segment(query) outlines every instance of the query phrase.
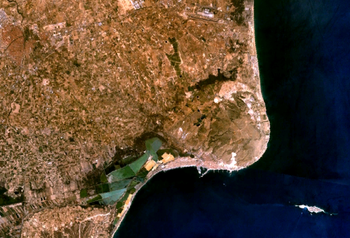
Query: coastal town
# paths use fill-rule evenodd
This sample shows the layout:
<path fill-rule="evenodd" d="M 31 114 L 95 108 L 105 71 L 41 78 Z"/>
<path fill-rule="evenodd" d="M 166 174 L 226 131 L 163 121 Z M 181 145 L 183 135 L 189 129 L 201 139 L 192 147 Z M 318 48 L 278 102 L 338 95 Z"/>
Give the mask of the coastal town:
<path fill-rule="evenodd" d="M 136 194 L 149 179 L 159 172 L 182 167 L 194 167 L 212 170 L 237 170 L 247 167 L 259 159 L 266 149 L 270 131 L 270 126 L 261 92 L 258 65 L 254 35 L 254 10 L 253 1 L 233 0 L 212 1 L 192 0 L 172 1 L 102 0 L 76 1 L 8 0 L 0 3 L 0 190 L 0 237 L 111 237 L 127 213 Z"/>

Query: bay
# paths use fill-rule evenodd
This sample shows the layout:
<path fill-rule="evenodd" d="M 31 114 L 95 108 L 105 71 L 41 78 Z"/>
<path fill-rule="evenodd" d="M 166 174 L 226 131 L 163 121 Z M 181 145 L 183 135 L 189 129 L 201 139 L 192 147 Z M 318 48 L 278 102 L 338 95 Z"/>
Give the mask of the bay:
<path fill-rule="evenodd" d="M 139 192 L 115 237 L 214 237 L 350 237 L 350 191 L 349 187 L 350 175 L 350 125 L 349 121 L 350 115 L 350 54 L 350 5 L 347 1 L 303 0 L 255 0 L 255 23 L 256 39 L 263 94 L 271 127 L 271 136 L 267 151 L 259 161 L 245 170 L 233 173 L 223 172 L 210 172 L 201 178 L 195 168 L 179 169 L 158 174 L 147 183 Z M 295 206 L 302 204 L 322 208 L 326 213 L 313 214 L 306 210 Z"/>

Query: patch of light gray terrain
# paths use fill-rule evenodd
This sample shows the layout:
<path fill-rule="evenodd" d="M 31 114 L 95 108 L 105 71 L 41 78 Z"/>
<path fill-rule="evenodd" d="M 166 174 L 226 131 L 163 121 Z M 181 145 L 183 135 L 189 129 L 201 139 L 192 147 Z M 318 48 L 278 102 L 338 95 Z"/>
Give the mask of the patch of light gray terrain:
<path fill-rule="evenodd" d="M 216 104 L 224 100 L 232 101 L 233 103 L 234 99 L 232 95 L 237 93 L 238 92 L 247 92 L 253 94 L 253 91 L 246 85 L 242 83 L 229 81 L 229 82 L 224 83 L 220 90 L 219 94 L 213 99 Z M 242 99 L 247 106 L 248 108 L 248 113 L 251 117 L 251 119 L 256 121 L 258 122 L 257 127 L 259 130 L 261 125 L 260 122 L 261 121 L 260 112 L 255 112 L 252 107 L 252 103 L 253 104 L 255 100 L 252 96 L 248 98 Z M 258 102 L 258 106 L 260 106 L 259 104 Z"/>
<path fill-rule="evenodd" d="M 231 163 L 227 164 L 225 164 L 222 162 L 219 163 L 219 165 L 224 167 L 228 169 L 229 170 L 239 170 L 243 168 L 244 167 L 238 166 L 237 167 L 236 155 L 238 155 L 234 152 L 232 152 Z"/>
<path fill-rule="evenodd" d="M 333 213 L 329 213 L 324 210 L 320 208 L 315 206 L 301 205 L 296 205 L 294 206 L 298 207 L 302 209 L 305 209 L 309 211 L 309 213 L 323 213 L 328 214 L 332 216 L 333 215 L 337 215 Z"/>

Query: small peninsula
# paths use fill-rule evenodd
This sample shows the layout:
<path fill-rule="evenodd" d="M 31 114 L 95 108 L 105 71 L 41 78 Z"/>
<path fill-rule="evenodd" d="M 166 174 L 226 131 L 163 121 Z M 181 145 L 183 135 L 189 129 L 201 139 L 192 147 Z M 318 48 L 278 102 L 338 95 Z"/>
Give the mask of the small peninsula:
<path fill-rule="evenodd" d="M 260 80 L 254 33 L 254 4 L 252 0 L 227 0 L 215 1 L 191 0 L 165 1 L 141 0 L 100 0 L 52 1 L 32 0 L 26 1 L 8 0 L 0 3 L 0 94 L 2 98 L 0 112 L 0 237 L 112 237 L 132 203 L 136 194 L 149 179 L 159 172 L 182 167 L 197 167 L 202 176 L 207 170 L 239 170 L 252 164 L 260 158 L 266 149 L 270 133 L 270 125 L 261 91 Z"/>

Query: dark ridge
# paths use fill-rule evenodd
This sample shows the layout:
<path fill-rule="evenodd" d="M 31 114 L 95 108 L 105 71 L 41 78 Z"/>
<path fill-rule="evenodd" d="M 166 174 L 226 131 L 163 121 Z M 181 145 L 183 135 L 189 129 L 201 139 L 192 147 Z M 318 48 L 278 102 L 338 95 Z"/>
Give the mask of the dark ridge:
<path fill-rule="evenodd" d="M 75 59 L 73 61 L 73 65 L 77 67 L 80 67 L 82 65 L 77 61 L 79 60 Z"/>
<path fill-rule="evenodd" d="M 95 168 L 91 171 L 83 178 L 82 185 L 83 188 L 89 188 L 100 183 L 100 177 L 103 171 L 103 168 L 99 167 L 100 168 L 93 167 Z"/>
<path fill-rule="evenodd" d="M 104 168 L 104 172 L 107 174 L 108 174 L 116 169 L 116 165 L 121 167 L 124 165 L 123 160 L 125 158 L 132 158 L 136 159 L 142 152 L 133 148 L 130 148 L 122 149 L 118 147 L 116 147 L 116 152 L 113 157 L 112 159 L 112 163 L 111 163 Z"/>
<path fill-rule="evenodd" d="M 134 142 L 134 146 L 133 147 L 142 153 L 146 150 L 145 141 L 152 138 L 156 137 L 160 139 L 164 145 L 164 142 L 165 144 L 167 140 L 159 133 L 155 132 L 156 131 L 152 131 L 150 132 L 146 132 L 139 136 L 140 137 L 135 138 Z"/>
<path fill-rule="evenodd" d="M 14 204 L 16 203 L 23 202 L 25 198 L 23 194 L 20 195 L 22 196 L 15 198 L 13 198 L 4 194 L 6 191 L 7 193 L 7 189 L 3 187 L 0 187 L 0 206 L 2 206 Z"/>
<path fill-rule="evenodd" d="M 158 151 L 163 151 L 167 150 L 171 151 L 173 155 L 186 156 L 191 156 L 192 158 L 192 155 L 185 152 L 177 144 L 173 143 L 172 138 L 166 138 L 164 137 L 162 132 L 152 131 L 154 132 L 147 132 L 138 137 L 134 140 L 134 148 L 136 148 L 140 150 L 141 151 L 140 155 L 146 150 L 145 143 L 146 140 L 156 137 L 160 139 L 163 142 L 162 147 L 167 149 L 162 149 Z"/>
<path fill-rule="evenodd" d="M 24 38 L 24 40 L 25 42 L 29 40 L 31 33 L 28 27 L 25 27 L 24 30 L 23 34 Z"/>
<path fill-rule="evenodd" d="M 5 187 L 0 187 L 0 195 L 2 195 L 8 190 L 4 188 Z"/>
<path fill-rule="evenodd" d="M 218 76 L 211 75 L 210 74 L 208 78 L 199 82 L 193 86 L 188 87 L 188 90 L 191 91 L 195 90 L 200 90 L 204 88 L 209 85 L 215 84 L 215 82 L 222 82 L 229 81 L 233 81 L 236 79 L 236 75 L 237 69 L 234 69 L 228 72 L 232 74 L 232 76 L 230 77 L 225 77 L 223 73 L 220 72 L 220 69 L 218 69 Z"/>
<path fill-rule="evenodd" d="M 203 115 L 199 118 L 198 118 L 196 123 L 193 124 L 198 127 L 199 127 L 204 119 L 206 118 L 206 115 Z"/>
<path fill-rule="evenodd" d="M 238 25 L 243 25 L 244 23 L 244 21 L 243 12 L 245 8 L 244 4 L 244 0 L 232 0 L 232 4 L 233 4 L 235 8 L 234 12 L 231 13 L 231 15 L 235 21 L 236 21 Z"/>
<path fill-rule="evenodd" d="M 168 58 L 171 64 L 174 68 L 176 72 L 178 77 L 182 77 L 180 67 L 181 60 L 180 57 L 178 50 L 178 43 L 175 38 L 169 38 L 169 42 L 173 45 L 174 50 L 174 54 L 171 55 L 167 54 L 166 55 Z"/>

